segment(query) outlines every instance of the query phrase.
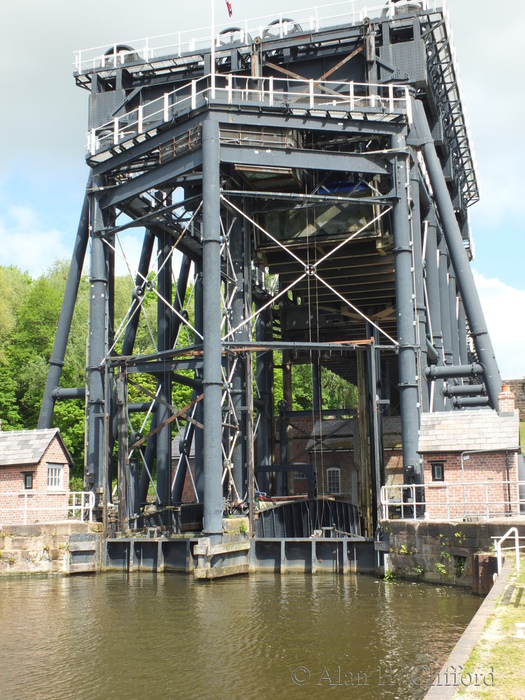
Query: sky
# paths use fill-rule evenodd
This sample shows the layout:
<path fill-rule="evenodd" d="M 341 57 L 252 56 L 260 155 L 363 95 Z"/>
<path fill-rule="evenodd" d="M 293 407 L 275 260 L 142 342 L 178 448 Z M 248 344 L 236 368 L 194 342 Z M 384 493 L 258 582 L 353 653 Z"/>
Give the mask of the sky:
<path fill-rule="evenodd" d="M 0 8 L 0 83 L 2 98 L 0 121 L 0 265 L 15 265 L 38 277 L 58 258 L 70 258 L 89 170 L 85 162 L 88 92 L 75 86 L 73 75 L 73 51 L 118 43 L 134 44 L 132 40 L 191 29 L 203 36 L 211 18 L 211 0 L 189 3 L 178 0 L 156 0 L 155 4 L 136 0 L 18 0 L 14 2 L 1 1 Z M 478 168 L 480 202 L 471 207 L 470 216 L 476 254 L 472 267 L 503 379 L 525 377 L 525 324 L 520 321 L 525 309 L 525 281 L 522 271 L 525 260 L 525 224 L 521 210 L 523 199 L 520 183 L 525 155 L 524 138 L 519 136 L 525 110 L 525 93 L 522 82 L 522 28 L 525 24 L 525 4 L 520 0 L 508 0 L 498 13 L 492 0 L 449 0 L 448 5 Z M 232 0 L 233 18 L 229 19 L 224 1 L 215 0 L 216 25 L 231 26 L 261 15 L 261 3 L 251 0 Z M 282 12 L 288 18 L 315 4 L 299 0 L 265 0 L 263 13 L 274 19 Z M 128 244 L 138 252 L 140 243 L 129 235 Z M 368 6 L 381 3 L 369 0 Z"/>

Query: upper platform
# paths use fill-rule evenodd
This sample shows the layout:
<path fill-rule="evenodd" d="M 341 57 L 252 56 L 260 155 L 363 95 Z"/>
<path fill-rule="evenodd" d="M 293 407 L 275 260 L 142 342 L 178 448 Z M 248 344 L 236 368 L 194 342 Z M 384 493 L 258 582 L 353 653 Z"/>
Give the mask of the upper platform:
<path fill-rule="evenodd" d="M 292 111 L 326 119 L 411 120 L 410 97 L 423 100 L 448 181 L 455 182 L 457 211 L 464 209 L 479 199 L 475 162 L 447 8 L 444 0 L 393 0 L 373 6 L 362 0 L 353 0 L 305 9 L 293 16 L 261 17 L 234 25 L 215 26 L 213 46 L 209 29 L 124 41 L 75 53 L 74 76 L 78 85 L 91 91 L 89 132 L 87 136 L 88 163 L 95 165 L 157 133 L 163 126 L 216 103 L 243 109 Z"/>

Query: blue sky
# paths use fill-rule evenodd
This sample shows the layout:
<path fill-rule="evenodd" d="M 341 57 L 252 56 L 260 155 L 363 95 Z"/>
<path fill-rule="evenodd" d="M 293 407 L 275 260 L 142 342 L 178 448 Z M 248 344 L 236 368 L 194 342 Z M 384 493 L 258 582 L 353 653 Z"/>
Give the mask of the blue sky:
<path fill-rule="evenodd" d="M 2 86 L 0 196 L 0 265 L 15 264 L 37 277 L 57 258 L 70 258 L 88 172 L 84 159 L 88 93 L 75 86 L 73 76 L 73 51 L 118 42 L 133 44 L 134 39 L 177 31 L 194 30 L 209 26 L 210 0 L 196 3 L 160 0 L 148 6 L 141 0 L 50 0 L 19 0 L 15 3 L 3 2 L 0 9 L 0 81 Z M 525 102 L 521 71 L 522 28 L 525 24 L 525 2 L 509 0 L 496 12 L 493 0 L 449 0 L 449 8 L 477 161 L 481 200 L 470 211 L 476 254 L 473 265 L 485 314 L 503 376 L 507 378 L 525 377 L 525 324 L 519 321 L 525 310 L 525 283 L 522 271 L 525 259 L 525 234 L 522 211 L 521 177 L 525 153 L 521 132 Z M 252 0 L 233 0 L 234 17 L 229 21 L 224 0 L 215 0 L 217 24 L 237 24 L 261 14 L 261 4 Z M 312 4 L 296 0 L 267 0 L 263 7 L 264 14 L 272 17 L 297 15 Z M 138 250 L 138 244 L 130 238 L 128 242 Z"/>

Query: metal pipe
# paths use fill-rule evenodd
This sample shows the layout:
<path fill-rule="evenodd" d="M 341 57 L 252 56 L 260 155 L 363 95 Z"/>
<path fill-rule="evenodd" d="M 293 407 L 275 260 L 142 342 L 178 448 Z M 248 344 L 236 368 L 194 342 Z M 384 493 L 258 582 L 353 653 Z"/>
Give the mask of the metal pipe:
<path fill-rule="evenodd" d="M 403 156 L 396 158 L 394 166 L 394 175 L 398 199 L 393 208 L 392 216 L 393 226 L 396 298 L 397 334 L 399 346 L 399 383 L 404 483 L 423 483 L 423 474 L 418 453 L 419 412 L 418 407 L 420 400 L 418 387 L 415 343 L 412 274 L 412 249 L 409 222 L 407 158 Z M 405 137 L 399 134 L 392 137 L 392 147 L 401 151 L 405 150 L 406 142 Z"/>
<path fill-rule="evenodd" d="M 480 396 L 476 397 L 472 396 L 468 396 L 464 397 L 457 397 L 453 399 L 453 404 L 455 408 L 480 407 L 489 406 L 489 397 L 485 396 Z"/>
<path fill-rule="evenodd" d="M 498 395 L 501 390 L 501 379 L 470 265 L 438 155 L 433 141 L 423 105 L 420 101 L 414 100 L 413 105 L 417 113 L 417 121 L 421 127 L 423 139 L 422 152 L 432 186 L 452 263 L 455 271 L 458 287 L 463 301 L 468 322 L 479 360 L 483 366 L 488 394 L 492 408 L 498 410 Z"/>
<path fill-rule="evenodd" d="M 222 411 L 221 407 L 222 389 L 221 354 L 221 261 L 220 190 L 220 155 L 219 124 L 208 117 L 202 124 L 203 193 L 203 316 L 204 327 L 203 350 L 204 397 L 203 438 L 204 472 L 204 503 L 203 532 L 209 535 L 220 535 L 222 531 L 223 497 L 222 490 Z"/>
<path fill-rule="evenodd" d="M 460 378 L 477 376 L 484 373 L 483 367 L 479 364 L 470 364 L 472 365 L 445 366 L 441 367 L 433 365 L 428 367 L 425 371 L 426 376 L 430 379 L 434 380 L 437 379 Z"/>
<path fill-rule="evenodd" d="M 444 396 L 451 397 L 457 396 L 480 395 L 484 394 L 485 388 L 485 384 L 466 384 L 466 385 L 450 387 L 445 387 L 442 391 Z"/>
<path fill-rule="evenodd" d="M 41 406 L 38 424 L 39 429 L 51 428 L 53 419 L 54 399 L 52 393 L 59 385 L 63 365 L 79 286 L 89 238 L 89 199 L 86 193 L 81 213 L 64 295 L 49 366 L 47 379 Z M 88 180 L 88 190 L 91 184 Z"/>
<path fill-rule="evenodd" d="M 430 342 L 427 337 L 426 342 L 426 348 L 427 352 L 426 353 L 429 360 L 434 363 L 438 361 L 440 359 L 438 353 L 436 349 Z"/>
<path fill-rule="evenodd" d="M 85 400 L 86 392 L 86 387 L 76 388 L 69 388 L 55 387 L 51 393 L 51 397 L 53 400 L 53 402 L 61 400 L 61 401 L 72 400 Z"/>

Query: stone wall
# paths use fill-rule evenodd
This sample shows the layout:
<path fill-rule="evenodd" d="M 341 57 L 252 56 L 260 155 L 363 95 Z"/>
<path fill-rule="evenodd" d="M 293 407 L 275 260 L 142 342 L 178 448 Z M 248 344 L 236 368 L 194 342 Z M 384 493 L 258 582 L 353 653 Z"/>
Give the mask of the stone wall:
<path fill-rule="evenodd" d="M 70 522 L 57 524 L 38 524 L 0 526 L 0 576 L 4 576 L 24 574 L 69 574 L 71 569 L 71 541 L 79 537 L 85 537 L 87 532 L 100 537 L 100 525 L 93 523 Z"/>
<path fill-rule="evenodd" d="M 500 537 L 516 522 L 509 523 L 503 520 L 487 522 L 461 522 L 455 523 L 417 520 L 413 521 L 388 520 L 381 523 L 385 541 L 389 550 L 385 555 L 385 571 L 390 571 L 392 575 L 410 579 L 461 586 L 462 587 L 473 588 L 473 557 L 477 552 L 493 550 L 493 536 Z M 525 523 L 518 526 L 520 536 L 525 537 Z M 511 551 L 508 556 L 514 556 Z"/>

